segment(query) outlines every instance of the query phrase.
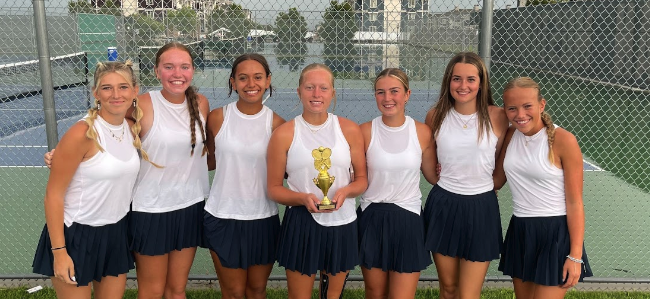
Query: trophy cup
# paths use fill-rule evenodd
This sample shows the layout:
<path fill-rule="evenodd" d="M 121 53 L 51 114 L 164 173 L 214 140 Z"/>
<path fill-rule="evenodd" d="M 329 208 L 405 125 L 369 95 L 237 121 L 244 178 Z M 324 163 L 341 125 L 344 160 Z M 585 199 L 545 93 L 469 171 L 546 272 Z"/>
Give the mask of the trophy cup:
<path fill-rule="evenodd" d="M 316 207 L 320 210 L 327 210 L 334 209 L 335 207 L 327 196 L 329 190 L 335 180 L 335 177 L 329 175 L 328 170 L 331 166 L 331 162 L 330 158 L 331 154 L 331 149 L 321 146 L 311 152 L 314 159 L 314 167 L 319 173 L 317 177 L 313 179 L 314 184 L 321 190 L 325 197 L 321 201 L 321 203 Z"/>

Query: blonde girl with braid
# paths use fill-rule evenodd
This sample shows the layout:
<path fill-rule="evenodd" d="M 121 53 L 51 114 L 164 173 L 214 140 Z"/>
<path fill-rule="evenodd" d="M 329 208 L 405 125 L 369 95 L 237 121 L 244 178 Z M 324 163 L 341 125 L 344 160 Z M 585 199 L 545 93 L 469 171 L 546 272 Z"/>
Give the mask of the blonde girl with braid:
<path fill-rule="evenodd" d="M 425 248 L 432 253 L 439 278 L 440 298 L 479 298 L 489 263 L 498 258 L 502 247 L 502 231 L 498 201 L 494 189 L 493 174 L 496 159 L 500 151 L 508 123 L 503 109 L 496 106 L 492 96 L 488 70 L 479 56 L 474 53 L 466 52 L 455 55 L 446 66 L 439 98 L 434 107 L 428 112 L 425 123 L 431 127 L 436 147 L 436 157 L 440 167 L 439 180 L 429 193 L 424 210 L 425 232 Z"/>
<path fill-rule="evenodd" d="M 135 257 L 138 286 L 138 298 L 184 298 L 186 284 L 197 246 L 203 246 L 203 215 L 204 199 L 209 193 L 205 123 L 209 109 L 208 100 L 191 85 L 195 68 L 190 50 L 182 44 L 173 42 L 162 46 L 156 54 L 154 71 L 162 86 L 162 90 L 154 90 L 138 96 L 138 108 L 133 108 L 126 114 L 133 120 L 138 119 L 139 139 L 135 141 L 144 148 L 143 159 L 133 192 L 131 217 L 129 217 L 129 241 Z M 47 164 L 50 154 L 44 156 Z"/>
<path fill-rule="evenodd" d="M 129 222 L 131 247 L 134 252 L 138 285 L 138 298 L 185 298 L 185 289 L 190 269 L 198 246 L 203 246 L 203 211 L 206 198 L 209 192 L 206 137 L 205 125 L 209 108 L 208 100 L 191 85 L 195 69 L 190 50 L 182 44 L 173 42 L 160 47 L 155 56 L 155 73 L 162 86 L 162 90 L 154 90 L 139 96 L 142 110 L 141 129 L 142 146 L 157 165 L 142 161 L 134 192 L 131 216 Z"/>
<path fill-rule="evenodd" d="M 592 274 L 584 247 L 584 231 L 585 219 L 583 201 L 583 163 L 581 151 L 575 136 L 566 130 L 554 125 L 549 114 L 545 110 L 547 101 L 542 97 L 538 83 L 527 77 L 514 78 L 505 86 L 503 96 L 504 106 L 508 119 L 512 125 L 507 132 L 504 145 L 499 157 L 495 177 L 495 188 L 500 188 L 507 179 L 512 194 L 513 212 L 505 239 L 499 267 L 503 273 L 512 277 L 516 298 L 543 298 L 556 299 L 563 298 L 568 289 Z"/>
<path fill-rule="evenodd" d="M 90 109 L 84 119 L 73 125 L 63 136 L 57 146 L 57 155 L 51 160 L 51 170 L 45 197 L 45 208 L 46 224 L 41 235 L 32 266 L 35 273 L 50 276 L 58 298 L 91 298 L 91 283 L 95 298 L 122 298 L 124 292 L 127 272 L 134 268 L 133 256 L 129 247 L 127 219 L 133 188 L 140 165 L 138 132 L 140 111 L 134 115 L 136 123 L 124 120 L 130 108 L 139 111 L 137 98 L 138 88 L 130 62 L 108 62 L 98 64 L 94 76 L 93 94 L 96 106 Z"/>

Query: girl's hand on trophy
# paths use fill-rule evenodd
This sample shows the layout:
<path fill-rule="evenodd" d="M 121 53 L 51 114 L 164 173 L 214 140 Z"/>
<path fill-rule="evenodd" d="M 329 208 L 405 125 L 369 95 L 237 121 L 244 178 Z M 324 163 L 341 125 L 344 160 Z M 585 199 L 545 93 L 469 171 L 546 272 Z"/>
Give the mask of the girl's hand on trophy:
<path fill-rule="evenodd" d="M 345 187 L 341 188 L 339 188 L 335 193 L 333 197 L 332 201 L 336 206 L 334 210 L 335 211 L 339 209 L 342 206 L 346 199 L 348 194 Z"/>
<path fill-rule="evenodd" d="M 305 206 L 310 213 L 328 213 L 334 211 L 332 210 L 319 210 L 318 207 L 319 203 L 320 205 L 320 200 L 315 194 L 311 193 L 306 193 L 306 195 L 303 201 L 304 206 Z"/>

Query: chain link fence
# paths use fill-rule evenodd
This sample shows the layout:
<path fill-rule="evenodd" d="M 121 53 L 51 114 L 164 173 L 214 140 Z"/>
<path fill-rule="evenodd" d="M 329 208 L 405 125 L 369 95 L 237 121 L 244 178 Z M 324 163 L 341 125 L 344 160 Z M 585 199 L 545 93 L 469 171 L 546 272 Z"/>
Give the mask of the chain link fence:
<path fill-rule="evenodd" d="M 471 1 L 369 0 L 327 3 L 232 1 L 228 0 L 175 1 L 165 0 L 119 1 L 86 0 L 65 2 L 48 1 L 46 9 L 49 47 L 55 91 L 54 100 L 60 135 L 83 116 L 91 101 L 89 91 L 95 62 L 107 60 L 109 48 L 117 53 L 119 60 L 134 60 L 142 91 L 160 88 L 152 73 L 156 48 L 170 41 L 182 41 L 193 50 L 197 69 L 193 81 L 215 109 L 237 99 L 227 96 L 227 80 L 234 57 L 247 52 L 262 53 L 270 62 L 275 90 L 267 105 L 287 120 L 299 114 L 296 90 L 300 69 L 311 62 L 326 62 L 336 73 L 337 100 L 336 113 L 362 124 L 379 115 L 374 102 L 371 80 L 385 67 L 400 67 L 410 75 L 413 92 L 406 112 L 420 122 L 437 99 L 444 68 L 456 51 L 478 51 L 481 34 L 492 34 L 491 69 L 495 98 L 500 98 L 502 88 L 511 77 L 525 75 L 538 81 L 556 123 L 574 133 L 583 149 L 585 170 L 586 246 L 595 277 L 580 287 L 591 290 L 647 288 L 650 283 L 650 171 L 648 146 L 650 135 L 650 1 L 583 1 L 516 7 L 520 3 L 494 2 L 493 29 L 482 26 L 482 4 Z M 44 222 L 42 201 L 48 174 L 41 160 L 47 147 L 32 4 L 27 1 L 0 1 L 0 126 L 0 264 L 0 278 L 6 286 L 28 285 L 40 276 L 30 274 L 33 255 Z M 208 251 L 198 250 L 190 278 L 208 283 L 216 278 Z M 499 193 L 504 229 L 512 211 L 508 187 Z M 507 281 L 492 263 L 487 280 Z M 422 272 L 422 282 L 436 281 L 435 266 Z M 284 269 L 275 267 L 271 278 L 283 280 Z M 423 182 L 422 191 L 425 197 L 431 187 Z M 354 271 L 353 279 L 360 279 L 360 271 Z"/>

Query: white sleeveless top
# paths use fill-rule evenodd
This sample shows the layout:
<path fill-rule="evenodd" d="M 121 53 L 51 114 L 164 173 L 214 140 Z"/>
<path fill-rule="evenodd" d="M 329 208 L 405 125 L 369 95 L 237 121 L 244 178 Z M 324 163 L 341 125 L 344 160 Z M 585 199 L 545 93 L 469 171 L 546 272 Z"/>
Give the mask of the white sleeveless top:
<path fill-rule="evenodd" d="M 329 175 L 335 177 L 334 182 L 328 191 L 328 197 L 332 200 L 336 190 L 347 185 L 351 182 L 350 177 L 351 158 L 349 145 L 346 140 L 340 127 L 338 117 L 329 112 L 327 121 L 317 128 L 309 124 L 299 114 L 294 121 L 294 137 L 288 152 L 286 170 L 288 176 L 287 183 L 290 189 L 297 192 L 312 193 L 322 199 L 323 195 L 321 190 L 314 184 L 313 179 L 317 177 L 319 173 L 314 166 L 313 150 L 321 146 L 332 149 L 331 162 L 331 167 L 328 171 Z M 322 226 L 338 226 L 350 223 L 356 219 L 355 206 L 355 198 L 347 198 L 339 210 L 331 213 L 312 213 L 314 220 Z"/>
<path fill-rule="evenodd" d="M 278 205 L 267 196 L 267 173 L 266 156 L 268 144 L 272 132 L 273 112 L 268 107 L 263 106 L 262 110 L 254 115 L 247 115 L 239 111 L 234 101 L 223 108 L 224 118 L 223 123 L 218 133 L 215 137 L 215 149 L 216 169 L 209 197 L 205 206 L 205 210 L 212 215 L 219 218 L 245 220 L 263 219 L 278 214 Z"/>
<path fill-rule="evenodd" d="M 199 127 L 195 125 L 196 143 L 194 154 L 190 157 L 191 147 L 190 118 L 186 102 L 175 104 L 168 102 L 162 95 L 160 91 L 150 91 L 154 117 L 152 127 L 142 139 L 142 147 L 148 153 L 150 160 L 164 168 L 157 168 L 145 160 L 142 160 L 133 198 L 133 211 L 153 213 L 169 212 L 187 207 L 202 201 L 208 195 L 209 189 L 207 162 L 207 155 L 201 156 L 203 145 L 203 138 Z M 205 121 L 201 115 L 201 122 L 205 127 Z"/>
<path fill-rule="evenodd" d="M 64 199 L 64 223 L 68 227 L 75 223 L 93 226 L 101 226 L 116 223 L 128 213 L 131 200 L 132 191 L 139 168 L 139 158 L 137 152 L 132 143 L 134 138 L 125 119 L 121 126 L 114 126 L 104 121 L 99 115 L 93 125 L 98 134 L 98 142 L 105 151 L 99 151 L 91 158 L 80 163 L 66 191 Z M 111 129 L 114 136 L 123 136 L 120 143 L 110 134 Z"/>
<path fill-rule="evenodd" d="M 390 127 L 384 124 L 381 116 L 372 120 L 371 139 L 366 154 L 369 186 L 361 198 L 360 207 L 364 210 L 372 203 L 393 203 L 407 210 L 419 215 L 421 210 L 420 171 L 422 160 L 422 152 L 418 137 L 414 120 L 408 115 L 404 124 L 399 127 Z"/>
<path fill-rule="evenodd" d="M 548 137 L 544 128 L 529 138 L 516 129 L 507 148 L 503 166 L 512 195 L 513 203 L 513 214 L 518 217 L 537 217 L 566 215 L 566 203 L 563 170 L 551 164 L 549 158 Z"/>
<path fill-rule="evenodd" d="M 478 117 L 477 113 L 470 115 L 461 115 L 452 108 L 444 119 L 436 139 L 438 161 L 441 166 L 440 178 L 437 184 L 442 188 L 453 193 L 465 195 L 472 195 L 484 193 L 494 189 L 493 172 L 495 165 L 496 146 L 499 139 L 491 129 L 478 142 Z"/>

